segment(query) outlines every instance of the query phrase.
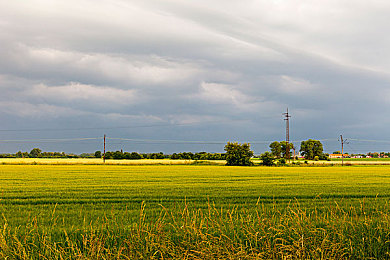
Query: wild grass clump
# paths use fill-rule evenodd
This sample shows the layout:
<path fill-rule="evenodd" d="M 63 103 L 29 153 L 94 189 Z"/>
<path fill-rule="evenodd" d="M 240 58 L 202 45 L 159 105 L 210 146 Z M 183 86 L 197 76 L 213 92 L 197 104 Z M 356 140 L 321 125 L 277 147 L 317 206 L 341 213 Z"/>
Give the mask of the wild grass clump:
<path fill-rule="evenodd" d="M 305 209 L 296 201 L 285 208 L 267 207 L 260 203 L 250 208 L 243 209 L 233 206 L 226 209 L 218 208 L 209 202 L 206 208 L 193 207 L 186 204 L 169 209 L 162 207 L 160 215 L 154 219 L 148 218 L 144 203 L 142 204 L 137 221 L 129 223 L 108 221 L 104 218 L 97 227 L 91 223 L 78 230 L 61 229 L 53 213 L 52 225 L 48 227 L 41 226 L 36 218 L 23 227 L 11 228 L 6 221 L 0 232 L 0 258 L 5 259 L 385 259 L 390 257 L 390 218 L 388 204 L 376 208 L 366 212 L 363 206 L 359 208 L 351 207 L 347 210 L 340 208 L 337 204 L 324 208 Z"/>

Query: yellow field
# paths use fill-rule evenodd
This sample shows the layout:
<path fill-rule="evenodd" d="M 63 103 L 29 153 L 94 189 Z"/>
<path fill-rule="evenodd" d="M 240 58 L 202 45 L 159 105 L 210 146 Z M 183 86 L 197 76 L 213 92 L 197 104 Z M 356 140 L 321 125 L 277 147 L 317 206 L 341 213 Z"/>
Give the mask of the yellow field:
<path fill-rule="evenodd" d="M 30 165 L 28 164 L 57 165 L 103 165 L 103 159 L 93 158 L 0 158 L 0 164 L 9 164 L 14 165 L 23 164 Z M 110 159 L 105 162 L 106 165 L 188 165 L 197 163 L 202 164 L 223 165 L 227 162 L 224 160 L 198 160 L 200 161 L 192 160 L 182 160 L 160 159 L 151 159 L 129 160 L 114 160 Z M 343 164 L 350 165 L 390 165 L 390 160 L 377 160 L 373 159 L 369 160 L 351 160 L 345 159 Z M 341 165 L 341 160 L 323 161 L 313 161 L 309 160 L 306 162 L 310 165 Z M 256 166 L 262 161 L 256 158 L 252 160 Z M 305 161 L 306 160 L 298 160 L 303 166 Z M 297 161 L 290 161 L 293 162 L 299 162 Z"/>
<path fill-rule="evenodd" d="M 0 158 L 0 164 L 42 164 L 47 165 L 51 164 L 56 165 L 69 165 L 76 164 L 94 165 L 103 164 L 103 160 L 96 158 L 35 158 Z M 139 160 L 106 160 L 105 164 L 110 165 L 181 165 L 192 164 L 196 161 L 192 160 L 181 160 L 159 159 L 143 159 Z M 210 161 L 211 163 L 224 165 L 226 161 Z"/>

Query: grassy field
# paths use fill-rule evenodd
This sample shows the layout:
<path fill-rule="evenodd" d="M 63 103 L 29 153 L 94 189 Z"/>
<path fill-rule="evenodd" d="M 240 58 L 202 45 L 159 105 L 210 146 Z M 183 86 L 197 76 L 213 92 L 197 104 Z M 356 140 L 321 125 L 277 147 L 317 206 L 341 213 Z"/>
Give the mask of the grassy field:
<path fill-rule="evenodd" d="M 7 165 L 79 165 L 104 165 L 102 164 L 111 165 L 191 165 L 195 164 L 212 165 L 222 165 L 226 164 L 226 160 L 182 160 L 160 159 L 151 159 L 129 160 L 107 160 L 104 164 L 102 159 L 94 158 L 18 158 L 0 158 L 0 164 Z M 390 158 L 361 158 L 357 159 L 351 158 L 345 158 L 343 163 L 355 165 L 390 165 Z M 333 159 L 330 161 L 318 161 L 301 159 L 299 160 L 292 160 L 292 162 L 303 164 L 306 162 L 309 164 L 332 165 L 341 165 L 341 159 Z M 260 158 L 253 158 L 252 162 L 256 165 L 262 164 Z"/>
<path fill-rule="evenodd" d="M 372 161 L 385 162 L 389 162 L 390 160 L 390 158 L 344 158 L 344 161 L 353 161 L 351 162 L 358 161 Z M 331 160 L 333 161 L 340 161 L 343 159 L 335 158 L 333 159 Z"/>
<path fill-rule="evenodd" d="M 0 256 L 21 259 L 164 259 L 253 259 L 286 258 L 381 259 L 390 257 L 390 166 L 316 167 L 236 167 L 177 165 L 152 165 L 146 166 L 104 165 L 0 165 L 1 213 Z"/>
<path fill-rule="evenodd" d="M 196 161 L 192 160 L 181 160 L 159 159 L 151 159 L 129 160 L 105 160 L 105 164 L 102 159 L 94 158 L 32 158 L 0 158 L 0 164 L 8 164 L 12 165 L 25 164 L 56 165 L 76 165 L 80 164 L 87 165 L 103 165 L 101 164 L 112 165 L 187 165 L 192 164 Z M 225 161 L 206 161 L 213 164 L 225 164 Z"/>

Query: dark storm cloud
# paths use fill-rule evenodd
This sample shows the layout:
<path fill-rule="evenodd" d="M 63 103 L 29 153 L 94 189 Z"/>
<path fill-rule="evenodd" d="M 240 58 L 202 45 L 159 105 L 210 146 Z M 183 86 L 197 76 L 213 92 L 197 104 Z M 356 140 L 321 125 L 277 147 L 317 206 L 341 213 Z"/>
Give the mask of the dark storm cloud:
<path fill-rule="evenodd" d="M 3 129 L 42 128 L 72 128 L 156 124 L 190 124 L 185 126 L 139 129 L 110 129 L 111 136 L 155 139 L 218 140 L 283 140 L 283 123 L 281 115 L 288 105 L 293 116 L 292 127 L 293 139 L 318 138 L 336 138 L 341 133 L 359 138 L 384 139 L 387 131 L 390 96 L 390 76 L 387 70 L 390 60 L 388 28 L 390 5 L 384 1 L 328 1 L 324 2 L 302 1 L 152 1 L 124 1 L 114 0 L 98 1 L 53 1 L 36 0 L 28 2 L 0 1 L 0 87 L 1 91 L 0 108 Z M 142 144 L 131 149 L 162 149 L 168 152 L 183 149 L 172 145 L 158 147 Z M 102 135 L 104 129 L 87 132 L 62 132 L 60 136 Z M 78 151 L 97 149 L 96 145 L 72 144 L 63 149 Z M 60 132 L 46 133 L 35 132 L 27 134 L 33 138 L 56 137 Z M 19 132 L 6 132 L 1 139 L 22 137 Z M 19 149 L 23 146 L 1 145 L 3 151 Z M 212 150 L 221 150 L 222 147 L 205 147 Z M 203 147 L 185 147 L 197 151 Z M 258 146 L 258 153 L 266 148 Z M 51 145 L 48 149 L 61 149 Z"/>

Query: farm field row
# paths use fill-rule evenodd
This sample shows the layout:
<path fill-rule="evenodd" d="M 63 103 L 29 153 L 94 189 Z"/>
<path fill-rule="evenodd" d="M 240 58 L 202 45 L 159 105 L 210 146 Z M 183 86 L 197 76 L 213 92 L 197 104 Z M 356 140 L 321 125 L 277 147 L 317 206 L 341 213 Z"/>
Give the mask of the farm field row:
<path fill-rule="evenodd" d="M 12 165 L 25 164 L 32 164 L 55 165 L 78 165 L 82 164 L 89 165 L 100 165 L 104 164 L 109 165 L 186 165 L 191 164 L 195 162 L 194 160 L 182 160 L 160 159 L 151 159 L 129 160 L 108 160 L 104 163 L 102 159 L 96 158 L 0 158 L 0 164 L 8 164 Z M 209 161 L 210 163 L 215 164 L 220 164 L 222 165 L 226 163 L 225 161 Z"/>
<path fill-rule="evenodd" d="M 341 229 L 348 233 L 354 231 L 358 241 L 366 233 L 377 230 L 390 233 L 390 166 L 315 167 L 236 167 L 177 165 L 140 165 L 136 166 L 120 165 L 0 165 L 0 184 L 1 192 L 0 209 L 3 216 L 0 223 L 4 229 L 2 241 L 12 240 L 16 237 L 18 241 L 30 236 L 33 244 L 41 239 L 54 241 L 59 245 L 67 245 L 69 239 L 79 246 L 87 235 L 99 236 L 104 233 L 111 234 L 108 239 L 112 251 L 119 250 L 118 244 L 139 241 L 146 244 L 152 238 L 140 236 L 141 224 L 145 231 L 144 235 L 163 231 L 154 229 L 160 224 L 170 237 L 169 244 L 179 243 L 185 237 L 197 236 L 213 223 L 213 234 L 219 237 L 221 232 L 237 245 L 244 246 L 249 254 L 248 244 L 260 238 L 250 238 L 246 232 L 252 228 L 259 233 L 257 225 L 266 225 L 268 243 L 279 241 L 277 233 L 295 230 L 298 234 L 286 234 L 285 246 L 299 242 L 302 223 L 313 229 L 307 230 L 309 237 L 322 229 L 328 241 L 333 241 L 329 229 Z M 335 257 L 346 252 L 352 256 L 359 253 L 360 248 L 330 249 L 330 244 L 326 252 Z M 390 245 L 380 241 L 371 244 L 378 247 L 378 251 L 362 252 L 369 256 L 387 253 Z M 128 240 L 136 230 L 139 237 Z M 183 234 L 194 228 L 198 229 L 195 233 Z M 297 241 L 288 241 L 287 236 L 296 237 Z M 257 253 L 267 248 L 256 246 Z M 41 250 L 41 244 L 35 245 L 34 250 Z M 297 255 L 289 250 L 285 256 Z M 189 230 L 180 230 L 187 225 Z M 0 256 L 3 249 L 0 241 Z M 145 252 L 144 257 L 154 252 Z M 271 255 L 264 254 L 265 259 Z"/>
<path fill-rule="evenodd" d="M 151 159 L 129 160 L 108 160 L 104 163 L 102 159 L 94 158 L 0 158 L 0 164 L 11 165 L 16 165 L 20 164 L 25 165 L 33 164 L 52 165 L 100 165 L 104 164 L 108 165 L 181 165 L 202 164 L 223 165 L 227 162 L 223 160 L 202 160 L 198 161 L 192 160 L 183 160 L 161 159 Z M 358 165 L 390 165 L 390 158 L 361 158 L 357 159 L 351 158 L 345 158 L 343 162 L 347 164 Z M 303 164 L 306 162 L 309 164 L 336 165 L 341 164 L 341 159 L 333 159 L 330 161 L 314 161 L 301 159 L 293 161 Z M 256 164 L 260 164 L 262 160 L 255 158 L 251 160 Z"/>

